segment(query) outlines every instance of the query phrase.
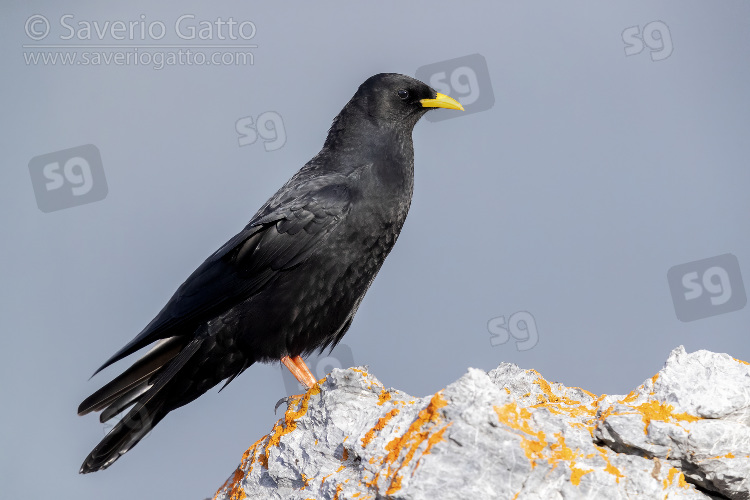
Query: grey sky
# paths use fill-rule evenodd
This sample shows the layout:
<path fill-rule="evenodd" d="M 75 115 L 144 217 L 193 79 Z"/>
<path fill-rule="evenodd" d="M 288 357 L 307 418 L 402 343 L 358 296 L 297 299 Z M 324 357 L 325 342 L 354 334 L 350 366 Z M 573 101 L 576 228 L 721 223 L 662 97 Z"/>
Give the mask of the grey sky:
<path fill-rule="evenodd" d="M 600 393 L 626 393 L 656 372 L 674 346 L 723 352 L 749 361 L 748 307 L 724 312 L 703 305 L 702 318 L 683 323 L 677 316 L 666 274 L 671 267 L 733 253 L 745 277 L 730 273 L 735 299 L 750 279 L 750 168 L 750 110 L 748 62 L 750 5 L 745 2 L 629 2 L 620 6 L 598 2 L 485 2 L 441 7 L 433 2 L 404 2 L 295 4 L 293 11 L 242 2 L 162 6 L 136 1 L 120 7 L 86 2 L 36 2 L 2 9 L 4 128 L 0 144 L 7 155 L 0 185 L 2 234 L 0 384 L 5 410 L 0 418 L 1 498 L 52 495 L 60 499 L 203 498 L 212 495 L 236 466 L 244 450 L 274 425 L 273 404 L 286 393 L 279 365 L 255 365 L 219 394 L 214 390 L 167 417 L 148 437 L 106 472 L 78 476 L 80 462 L 105 433 L 95 416 L 76 417 L 79 402 L 127 365 L 123 361 L 87 382 L 90 373 L 145 326 L 193 269 L 244 225 L 259 206 L 321 147 L 330 122 L 364 79 L 381 71 L 414 75 L 420 67 L 477 54 L 485 59 L 494 101 L 490 109 L 436 122 L 422 120 L 415 129 L 416 192 L 406 226 L 344 340 L 357 364 L 368 364 L 380 381 L 419 396 L 437 391 L 474 366 L 488 370 L 504 360 L 537 370 L 548 379 Z M 220 18 L 254 22 L 253 65 L 198 66 L 26 64 L 23 54 L 43 52 L 23 44 L 241 44 L 243 40 L 183 40 L 173 32 L 176 18 L 193 14 L 193 23 Z M 45 213 L 38 207 L 29 167 L 32 158 L 89 144 L 99 150 L 107 187 L 105 199 Z M 68 13 L 68 22 L 162 21 L 168 30 L 162 40 L 68 40 L 59 19 Z M 515 339 L 493 346 L 487 322 L 524 311 L 532 315 L 539 343 L 519 352 Z M 277 149 L 262 138 L 240 147 L 237 121 L 271 111 L 282 118 L 286 141 Z M 33 14 L 51 22 L 46 40 L 32 41 L 24 30 Z M 626 56 L 627 40 L 635 52 L 633 33 L 648 39 L 640 53 Z M 703 292 L 719 285 L 709 273 Z M 696 268 L 699 284 L 707 269 Z"/>

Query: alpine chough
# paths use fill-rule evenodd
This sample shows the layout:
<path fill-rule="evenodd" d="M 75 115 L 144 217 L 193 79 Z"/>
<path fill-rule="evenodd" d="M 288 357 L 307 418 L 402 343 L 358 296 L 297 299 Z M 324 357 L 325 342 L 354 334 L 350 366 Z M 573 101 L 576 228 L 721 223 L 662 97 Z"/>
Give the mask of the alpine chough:
<path fill-rule="evenodd" d="M 255 362 L 281 362 L 308 388 L 317 382 L 301 357 L 337 344 L 345 334 L 367 290 L 399 236 L 412 200 L 414 166 L 412 132 L 419 119 L 431 108 L 464 109 L 457 101 L 408 76 L 385 72 L 368 78 L 334 119 L 321 151 L 299 170 L 257 212 L 243 230 L 228 241 L 193 272 L 146 328 L 102 365 L 95 373 L 148 345 L 156 343 L 143 357 L 80 404 L 78 415 L 101 411 L 102 423 L 132 407 L 83 461 L 81 474 L 105 469 L 139 442 L 168 412 L 187 404 L 221 382 L 227 384 Z"/>

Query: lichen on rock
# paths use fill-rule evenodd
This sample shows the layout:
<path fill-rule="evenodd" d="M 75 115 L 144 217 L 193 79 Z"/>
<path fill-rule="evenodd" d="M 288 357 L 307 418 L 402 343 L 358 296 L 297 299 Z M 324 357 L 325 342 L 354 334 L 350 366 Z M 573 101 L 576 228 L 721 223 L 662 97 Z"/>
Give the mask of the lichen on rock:
<path fill-rule="evenodd" d="M 663 369 L 626 396 L 596 395 L 582 389 L 548 382 L 537 372 L 504 363 L 488 373 L 474 368 L 439 392 L 417 399 L 398 390 L 386 388 L 362 368 L 336 369 L 304 395 L 291 398 L 285 416 L 245 452 L 237 469 L 215 495 L 215 500 L 266 499 L 292 500 L 457 499 L 475 498 L 490 499 L 605 498 L 619 499 L 750 498 L 750 365 L 726 355 L 703 351 L 689 354 L 680 346 L 671 353 Z"/>

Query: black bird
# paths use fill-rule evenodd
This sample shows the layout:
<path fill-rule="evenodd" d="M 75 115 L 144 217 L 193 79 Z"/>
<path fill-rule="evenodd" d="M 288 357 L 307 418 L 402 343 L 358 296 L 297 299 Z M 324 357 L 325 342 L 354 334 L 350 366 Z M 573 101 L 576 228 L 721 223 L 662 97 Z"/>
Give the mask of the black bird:
<path fill-rule="evenodd" d="M 155 341 L 155 346 L 124 372 L 80 403 L 78 415 L 100 410 L 102 423 L 134 405 L 84 460 L 80 474 L 106 469 L 133 446 L 171 411 L 190 402 L 224 380 L 226 385 L 255 362 L 282 361 L 300 382 L 311 388 L 317 382 L 301 357 L 337 344 L 346 332 L 361 301 L 401 231 L 411 203 L 413 187 L 413 127 L 428 110 L 439 107 L 464 110 L 458 102 L 419 81 L 403 75 L 388 73 L 369 77 L 333 121 L 323 148 L 268 200 L 244 228 L 198 267 L 145 329 L 101 366 L 96 373 Z"/>

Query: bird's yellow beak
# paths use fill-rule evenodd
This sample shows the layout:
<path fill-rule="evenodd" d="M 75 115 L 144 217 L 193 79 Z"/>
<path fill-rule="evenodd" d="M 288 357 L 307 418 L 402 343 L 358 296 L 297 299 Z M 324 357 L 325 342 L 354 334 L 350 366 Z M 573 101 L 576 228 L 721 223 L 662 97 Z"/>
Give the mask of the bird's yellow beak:
<path fill-rule="evenodd" d="M 423 107 L 435 107 L 453 109 L 459 110 L 463 111 L 464 109 L 460 103 L 454 99 L 444 94 L 437 93 L 436 98 L 432 99 L 421 99 L 420 102 Z"/>

